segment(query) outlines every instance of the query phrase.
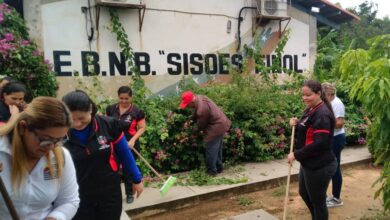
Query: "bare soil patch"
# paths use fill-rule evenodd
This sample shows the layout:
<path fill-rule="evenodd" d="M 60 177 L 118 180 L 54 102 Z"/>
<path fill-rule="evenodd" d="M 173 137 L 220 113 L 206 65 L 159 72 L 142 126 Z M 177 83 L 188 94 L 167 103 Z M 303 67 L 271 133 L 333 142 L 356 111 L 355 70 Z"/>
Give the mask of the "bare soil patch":
<path fill-rule="evenodd" d="M 227 218 L 257 209 L 263 209 L 282 220 L 285 189 L 285 185 L 281 184 L 279 187 L 240 195 L 223 199 L 202 201 L 199 205 L 171 211 L 154 216 L 138 219 L 157 220 L 168 220 L 177 219 L 184 220 L 188 219 L 206 220 Z M 342 193 L 341 197 L 344 202 L 344 206 L 329 209 L 329 220 L 360 219 L 367 219 L 382 210 L 382 198 L 374 199 L 374 195 L 379 185 L 373 186 L 373 184 L 380 175 L 381 167 L 377 167 L 370 164 L 366 164 L 342 170 L 344 179 Z M 298 194 L 298 186 L 297 182 L 290 183 L 290 200 L 288 206 L 288 219 L 310 220 L 311 216 L 303 201 Z M 330 193 L 331 186 L 328 191 Z"/>

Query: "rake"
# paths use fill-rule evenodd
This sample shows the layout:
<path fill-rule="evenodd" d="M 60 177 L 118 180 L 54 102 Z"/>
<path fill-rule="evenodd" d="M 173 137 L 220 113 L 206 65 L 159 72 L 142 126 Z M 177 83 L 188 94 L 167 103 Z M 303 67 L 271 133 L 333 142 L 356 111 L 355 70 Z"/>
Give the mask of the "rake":
<path fill-rule="evenodd" d="M 173 185 L 176 181 L 176 177 L 171 176 L 170 175 L 168 179 L 163 178 L 162 175 L 159 174 L 146 160 L 135 148 L 131 149 L 136 153 L 137 156 L 141 158 L 146 165 L 153 171 L 154 174 L 158 176 L 160 180 L 164 181 L 164 182 L 163 186 L 159 189 L 160 194 L 163 198 L 168 191 Z"/>

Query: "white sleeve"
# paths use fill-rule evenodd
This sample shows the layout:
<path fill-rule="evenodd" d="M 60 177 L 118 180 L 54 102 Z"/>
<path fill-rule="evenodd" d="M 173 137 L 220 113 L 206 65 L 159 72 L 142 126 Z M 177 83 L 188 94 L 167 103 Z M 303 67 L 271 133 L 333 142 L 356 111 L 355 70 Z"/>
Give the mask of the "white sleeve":
<path fill-rule="evenodd" d="M 48 217 L 52 217 L 58 220 L 69 220 L 73 218 L 76 213 L 79 206 L 80 199 L 79 198 L 78 187 L 75 169 L 73 161 L 68 150 L 63 148 L 64 152 L 64 156 L 65 162 L 62 175 L 60 182 L 60 186 L 59 193 L 57 197 L 54 202 L 54 208 L 51 213 L 49 213 Z"/>
<path fill-rule="evenodd" d="M 338 103 L 335 104 L 337 105 L 334 105 L 333 109 L 336 120 L 338 118 L 344 118 L 345 116 L 345 108 L 343 103 L 342 102 L 338 102 Z"/>

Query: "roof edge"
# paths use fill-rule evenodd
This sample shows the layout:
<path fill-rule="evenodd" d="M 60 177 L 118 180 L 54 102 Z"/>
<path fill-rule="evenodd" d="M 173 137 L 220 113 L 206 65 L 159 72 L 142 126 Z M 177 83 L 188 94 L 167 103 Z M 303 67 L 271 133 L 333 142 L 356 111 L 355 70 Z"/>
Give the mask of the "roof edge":
<path fill-rule="evenodd" d="M 339 10 L 347 14 L 355 19 L 355 20 L 360 21 L 360 17 L 356 15 L 341 7 L 327 0 L 321 0 L 319 1 L 329 6 Z"/>

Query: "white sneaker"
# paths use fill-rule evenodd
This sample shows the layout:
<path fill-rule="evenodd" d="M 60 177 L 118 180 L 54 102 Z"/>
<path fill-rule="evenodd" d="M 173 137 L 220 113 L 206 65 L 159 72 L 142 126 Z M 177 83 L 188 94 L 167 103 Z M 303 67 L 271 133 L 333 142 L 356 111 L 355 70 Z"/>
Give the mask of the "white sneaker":
<path fill-rule="evenodd" d="M 328 202 L 332 200 L 333 200 L 334 197 L 332 196 L 327 196 L 326 198 L 326 202 Z"/>
<path fill-rule="evenodd" d="M 334 197 L 332 197 L 328 202 L 328 198 L 326 202 L 328 208 L 336 207 L 341 206 L 343 206 L 343 201 L 342 203 L 341 199 L 338 199 Z"/>

